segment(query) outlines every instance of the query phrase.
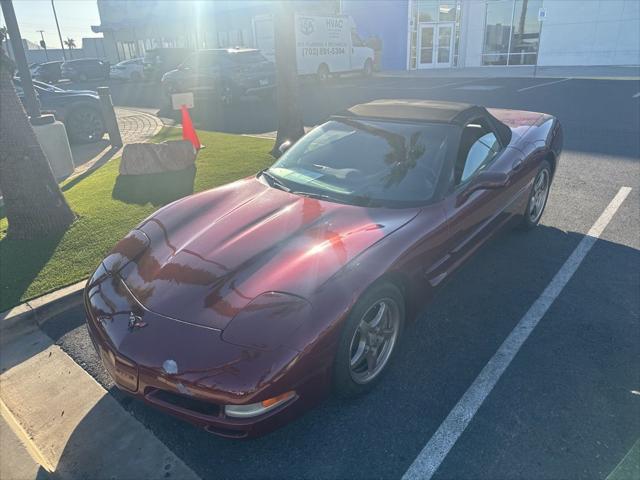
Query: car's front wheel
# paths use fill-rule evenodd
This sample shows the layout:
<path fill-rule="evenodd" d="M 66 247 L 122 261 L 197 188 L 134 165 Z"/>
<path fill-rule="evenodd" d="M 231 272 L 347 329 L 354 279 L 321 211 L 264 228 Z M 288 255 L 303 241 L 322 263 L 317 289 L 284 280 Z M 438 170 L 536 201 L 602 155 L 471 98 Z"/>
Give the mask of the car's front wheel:
<path fill-rule="evenodd" d="M 550 188 L 552 176 L 549 162 L 544 160 L 534 180 L 527 205 L 521 225 L 524 229 L 530 229 L 536 226 L 539 222 L 545 208 Z"/>
<path fill-rule="evenodd" d="M 375 285 L 365 292 L 350 313 L 342 333 L 334 365 L 334 386 L 337 393 L 342 396 L 354 396 L 367 391 L 378 381 L 395 351 L 404 327 L 405 317 L 404 299 L 400 290 L 392 283 L 384 281 Z"/>
<path fill-rule="evenodd" d="M 76 107 L 67 118 L 65 122 L 69 139 L 73 143 L 89 143 L 96 142 L 102 138 L 106 132 L 104 123 L 101 112 L 97 108 L 91 107 Z"/>

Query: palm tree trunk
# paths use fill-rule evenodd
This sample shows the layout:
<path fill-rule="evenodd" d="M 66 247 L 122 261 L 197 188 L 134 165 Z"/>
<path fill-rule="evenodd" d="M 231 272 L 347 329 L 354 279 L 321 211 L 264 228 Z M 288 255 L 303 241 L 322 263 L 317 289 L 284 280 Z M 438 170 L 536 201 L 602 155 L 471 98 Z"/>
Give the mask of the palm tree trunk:
<path fill-rule="evenodd" d="M 25 111 L 18 97 L 12 82 L 13 62 L 0 50 L 0 189 L 4 198 L 4 207 L 9 226 L 6 237 L 16 239 L 31 239 L 63 231 L 74 221 L 75 217 L 68 205 L 55 180 L 49 164 L 36 137 Z"/>
<path fill-rule="evenodd" d="M 294 2 L 279 2 L 275 15 L 274 30 L 275 56 L 277 83 L 277 98 L 278 128 L 276 141 L 271 153 L 276 157 L 280 155 L 278 147 L 287 140 L 294 142 L 304 135 L 304 128 L 299 103 L 299 90 L 296 58 Z"/>

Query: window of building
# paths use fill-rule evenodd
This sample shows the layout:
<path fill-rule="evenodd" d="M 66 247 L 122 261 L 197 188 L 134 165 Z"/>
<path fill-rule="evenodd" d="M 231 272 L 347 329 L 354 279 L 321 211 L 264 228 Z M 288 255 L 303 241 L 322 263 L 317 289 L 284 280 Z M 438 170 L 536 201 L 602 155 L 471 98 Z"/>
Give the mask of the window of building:
<path fill-rule="evenodd" d="M 460 27 L 460 0 L 414 0 L 410 2 L 409 43 L 409 69 L 423 68 L 427 66 L 446 66 L 457 65 L 458 59 Z"/>
<path fill-rule="evenodd" d="M 538 11 L 542 6 L 543 0 L 487 0 L 486 7 L 485 37 L 484 41 L 483 65 L 532 65 L 536 63 L 538 50 L 540 25 L 537 19 Z"/>

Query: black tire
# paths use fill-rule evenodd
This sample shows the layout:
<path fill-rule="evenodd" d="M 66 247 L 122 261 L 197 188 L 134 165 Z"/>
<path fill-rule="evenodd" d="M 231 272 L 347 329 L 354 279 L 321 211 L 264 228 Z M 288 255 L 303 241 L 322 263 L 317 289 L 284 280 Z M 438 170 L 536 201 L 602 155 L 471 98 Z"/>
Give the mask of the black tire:
<path fill-rule="evenodd" d="M 65 124 L 68 136 L 71 143 L 84 144 L 97 142 L 103 137 L 106 132 L 103 119 L 100 110 L 92 106 L 78 106 L 72 110 L 65 120 Z"/>
<path fill-rule="evenodd" d="M 363 69 L 363 75 L 364 77 L 368 77 L 372 76 L 373 72 L 373 63 L 370 58 L 365 61 L 365 63 Z"/>
<path fill-rule="evenodd" d="M 323 63 L 319 65 L 318 70 L 316 75 L 317 79 L 320 83 L 324 84 L 328 82 L 330 78 L 330 71 L 328 66 L 324 63 Z"/>
<path fill-rule="evenodd" d="M 365 393 L 373 388 L 384 374 L 396 351 L 403 332 L 405 321 L 405 304 L 401 290 L 394 284 L 388 281 L 380 281 L 368 289 L 360 298 L 350 313 L 343 328 L 333 367 L 333 384 L 335 393 L 342 397 L 353 397 Z M 359 346 L 354 344 L 354 340 L 361 339 L 360 328 L 362 322 L 375 306 L 383 302 L 394 303 L 397 308 L 397 330 L 392 344 L 386 357 L 378 372 L 368 380 L 357 381 L 354 376 L 358 374 L 352 370 L 351 364 L 353 356 L 359 352 Z M 385 353 L 384 349 L 381 353 L 375 353 L 381 356 Z M 387 344 L 382 344 L 383 350 Z"/>
<path fill-rule="evenodd" d="M 545 210 L 552 179 L 552 171 L 550 163 L 545 160 L 542 163 L 537 173 L 532 186 L 522 220 L 519 227 L 524 230 L 529 230 L 537 226 Z M 546 184 L 541 201 L 539 196 L 540 192 L 536 190 L 538 182 L 542 177 L 546 177 Z"/>
<path fill-rule="evenodd" d="M 234 89 L 232 85 L 227 84 L 222 87 L 219 97 L 220 104 L 229 107 L 237 103 L 239 96 L 235 89 Z"/>

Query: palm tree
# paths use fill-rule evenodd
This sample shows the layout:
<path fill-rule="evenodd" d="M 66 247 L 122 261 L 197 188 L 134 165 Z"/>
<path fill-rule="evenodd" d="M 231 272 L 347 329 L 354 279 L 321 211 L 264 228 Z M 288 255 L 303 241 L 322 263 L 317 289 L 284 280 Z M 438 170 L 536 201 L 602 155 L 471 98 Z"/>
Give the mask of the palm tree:
<path fill-rule="evenodd" d="M 38 238 L 63 231 L 74 221 L 75 216 L 69 207 L 56 182 L 46 157 L 36 137 L 30 122 L 16 92 L 12 80 L 15 65 L 0 47 L 0 125 L 0 189 L 3 195 L 5 212 L 8 222 L 7 238 L 21 240 Z M 0 32 L 0 46 L 5 37 Z"/>
<path fill-rule="evenodd" d="M 75 47 L 76 48 L 75 40 L 72 38 L 68 37 L 67 40 L 64 41 L 64 43 L 67 47 L 69 51 L 70 56 L 71 60 L 73 58 L 72 51 Z"/>
<path fill-rule="evenodd" d="M 305 134 L 299 103 L 299 90 L 296 57 L 295 32 L 295 23 L 294 7 L 297 2 L 278 2 L 276 9 L 274 27 L 275 58 L 277 79 L 277 104 L 278 124 L 277 137 L 272 152 L 274 156 L 280 156 L 279 148 L 281 144 L 288 140 L 294 142 Z"/>

